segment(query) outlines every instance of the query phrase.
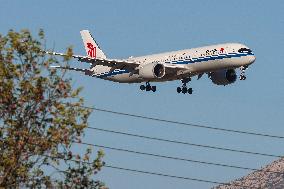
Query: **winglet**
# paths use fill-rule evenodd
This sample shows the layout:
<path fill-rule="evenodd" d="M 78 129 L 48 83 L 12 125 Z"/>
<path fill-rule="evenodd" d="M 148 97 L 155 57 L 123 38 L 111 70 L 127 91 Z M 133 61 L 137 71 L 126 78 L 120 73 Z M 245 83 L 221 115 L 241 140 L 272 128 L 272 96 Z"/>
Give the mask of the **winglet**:
<path fill-rule="evenodd" d="M 89 57 L 95 58 L 106 59 L 106 57 L 102 50 L 101 50 L 99 46 L 88 30 L 81 30 L 80 32 L 82 37 L 86 52 Z"/>

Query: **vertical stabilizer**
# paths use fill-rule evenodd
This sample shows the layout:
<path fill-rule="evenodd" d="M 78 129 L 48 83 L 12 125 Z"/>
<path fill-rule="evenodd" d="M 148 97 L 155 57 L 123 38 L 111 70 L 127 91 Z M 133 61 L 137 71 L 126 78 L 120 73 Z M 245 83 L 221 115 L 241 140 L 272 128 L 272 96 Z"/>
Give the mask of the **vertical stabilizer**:
<path fill-rule="evenodd" d="M 86 52 L 89 57 L 95 58 L 106 59 L 106 57 L 102 50 L 101 50 L 99 46 L 88 30 L 82 30 L 81 32 L 80 30 L 81 37 L 82 37 Z"/>

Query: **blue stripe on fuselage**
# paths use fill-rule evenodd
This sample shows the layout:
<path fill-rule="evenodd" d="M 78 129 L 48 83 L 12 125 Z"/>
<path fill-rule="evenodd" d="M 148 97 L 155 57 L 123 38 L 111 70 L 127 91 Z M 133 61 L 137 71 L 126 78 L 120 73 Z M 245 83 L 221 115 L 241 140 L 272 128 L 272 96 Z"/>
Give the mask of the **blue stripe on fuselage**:
<path fill-rule="evenodd" d="M 179 61 L 167 62 L 165 63 L 178 64 L 188 64 L 207 61 L 213 60 L 217 60 L 226 58 L 243 57 L 241 56 L 255 55 L 252 53 L 229 53 L 227 54 L 223 54 L 208 56 L 196 58 L 192 58 L 192 60 L 185 60 L 185 61 L 183 60 Z"/>
<path fill-rule="evenodd" d="M 208 61 L 214 60 L 218 60 L 226 58 L 232 58 L 246 56 L 251 55 L 255 55 L 252 53 L 229 53 L 227 54 L 222 54 L 207 56 L 203 57 L 193 58 L 190 60 L 187 59 L 183 60 L 175 60 L 170 62 L 166 62 L 164 63 L 171 64 L 189 64 Z M 111 72 L 100 73 L 102 74 L 97 74 L 96 77 L 103 78 L 117 75 L 126 73 L 130 73 L 129 72 L 128 70 L 115 70 Z"/>

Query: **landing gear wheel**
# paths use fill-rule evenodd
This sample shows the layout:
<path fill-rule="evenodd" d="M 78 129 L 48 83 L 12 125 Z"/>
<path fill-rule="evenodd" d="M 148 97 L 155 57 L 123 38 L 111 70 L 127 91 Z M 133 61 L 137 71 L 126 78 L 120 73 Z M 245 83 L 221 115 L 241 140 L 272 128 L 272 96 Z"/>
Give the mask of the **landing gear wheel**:
<path fill-rule="evenodd" d="M 182 91 L 181 87 L 177 87 L 177 93 L 180 93 Z"/>
<path fill-rule="evenodd" d="M 151 88 L 153 92 L 156 92 L 156 86 L 152 86 Z"/>
<path fill-rule="evenodd" d="M 182 93 L 185 94 L 187 93 L 187 87 L 183 87 L 182 89 Z"/>
<path fill-rule="evenodd" d="M 156 86 L 151 86 L 149 82 L 146 82 L 146 85 L 140 85 L 140 89 L 143 91 L 146 90 L 147 91 L 151 91 L 156 92 L 157 89 Z"/>
<path fill-rule="evenodd" d="M 187 83 L 191 81 L 191 78 L 189 77 L 187 78 L 185 78 L 181 79 L 182 85 L 181 87 L 177 87 L 177 92 L 179 93 L 188 94 L 186 93 L 191 94 L 192 94 L 193 91 L 192 88 L 187 88 Z"/>
<path fill-rule="evenodd" d="M 146 89 L 145 85 L 140 85 L 140 88 L 142 91 Z"/>
<path fill-rule="evenodd" d="M 151 90 L 151 86 L 150 85 L 146 85 L 146 91 L 150 91 Z"/>
<path fill-rule="evenodd" d="M 244 75 L 240 75 L 240 80 L 246 80 L 246 76 Z"/>

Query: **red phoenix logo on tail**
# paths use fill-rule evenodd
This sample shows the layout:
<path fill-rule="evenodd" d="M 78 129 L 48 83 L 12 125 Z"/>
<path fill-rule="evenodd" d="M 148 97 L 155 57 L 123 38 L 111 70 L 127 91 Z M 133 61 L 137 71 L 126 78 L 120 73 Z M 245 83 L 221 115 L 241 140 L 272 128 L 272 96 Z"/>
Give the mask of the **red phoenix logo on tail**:
<path fill-rule="evenodd" d="M 89 50 L 88 51 L 88 55 L 93 58 L 96 58 L 96 47 L 94 47 L 92 43 L 87 43 L 87 47 Z"/>

